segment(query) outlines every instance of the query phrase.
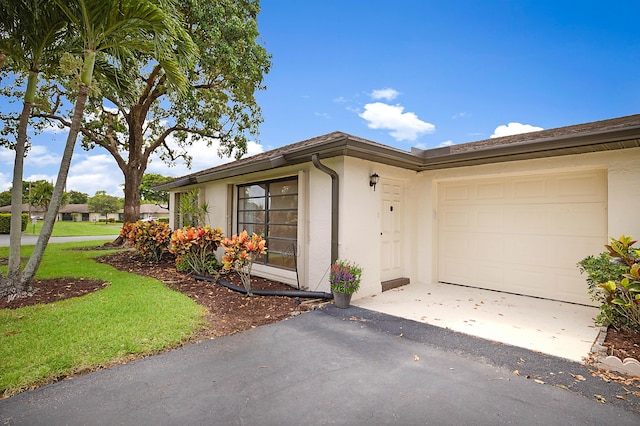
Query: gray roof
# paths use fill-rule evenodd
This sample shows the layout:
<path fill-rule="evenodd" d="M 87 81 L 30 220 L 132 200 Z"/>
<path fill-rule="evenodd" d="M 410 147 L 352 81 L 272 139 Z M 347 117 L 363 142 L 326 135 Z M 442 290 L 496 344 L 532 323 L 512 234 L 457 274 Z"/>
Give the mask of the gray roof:
<path fill-rule="evenodd" d="M 140 207 L 140 213 L 143 214 L 149 214 L 153 213 L 158 214 L 167 214 L 169 213 L 169 209 L 160 206 L 156 204 L 141 204 Z"/>
<path fill-rule="evenodd" d="M 31 212 L 32 214 L 39 213 L 45 213 L 44 209 L 38 206 L 33 206 L 29 207 L 29 204 L 25 203 L 26 204 L 22 204 L 21 209 L 22 209 L 22 213 L 27 213 Z M 0 207 L 0 212 L 5 213 L 10 213 L 11 211 L 11 205 L 7 205 L 9 206 L 4 206 Z"/>
<path fill-rule="evenodd" d="M 345 155 L 417 171 L 429 170 L 483 164 L 593 152 L 640 147 L 640 114 L 629 116 L 521 134 L 489 139 L 468 143 L 425 150 L 412 149 L 411 153 L 341 132 L 335 132 L 309 139 L 191 174 L 157 186 L 154 189 L 165 190 L 285 166 L 309 162 L 314 154 L 320 159 Z"/>
<path fill-rule="evenodd" d="M 60 207 L 58 213 L 90 213 L 88 206 L 88 204 L 67 204 Z"/>

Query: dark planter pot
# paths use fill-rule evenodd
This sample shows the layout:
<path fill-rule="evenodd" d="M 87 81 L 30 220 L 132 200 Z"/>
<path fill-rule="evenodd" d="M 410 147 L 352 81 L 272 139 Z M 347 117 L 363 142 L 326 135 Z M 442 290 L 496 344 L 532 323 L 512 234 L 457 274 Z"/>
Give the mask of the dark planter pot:
<path fill-rule="evenodd" d="M 333 291 L 334 299 L 334 303 L 337 308 L 349 308 L 350 306 L 350 302 L 352 294 L 343 293 L 339 292 Z"/>

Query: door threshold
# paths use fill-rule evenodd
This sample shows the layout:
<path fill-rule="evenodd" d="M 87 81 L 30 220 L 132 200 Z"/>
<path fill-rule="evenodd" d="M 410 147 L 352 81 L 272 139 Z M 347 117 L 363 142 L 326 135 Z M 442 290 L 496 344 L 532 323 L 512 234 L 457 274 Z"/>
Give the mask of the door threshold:
<path fill-rule="evenodd" d="M 410 284 L 410 279 L 408 278 L 396 278 L 398 279 L 394 279 L 381 282 L 382 290 L 382 292 L 406 285 Z"/>

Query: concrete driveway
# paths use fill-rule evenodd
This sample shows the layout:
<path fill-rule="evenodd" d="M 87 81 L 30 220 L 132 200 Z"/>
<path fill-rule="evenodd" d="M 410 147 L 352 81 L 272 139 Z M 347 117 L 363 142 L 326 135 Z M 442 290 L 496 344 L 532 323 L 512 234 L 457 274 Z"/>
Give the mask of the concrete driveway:
<path fill-rule="evenodd" d="M 343 310 L 329 306 L 274 324 L 189 346 L 163 354 L 79 377 L 0 401 L 0 423 L 16 425 L 208 424 L 292 425 L 307 424 L 487 424 L 601 424 L 640 425 L 640 398 L 625 393 L 625 387 L 615 382 L 607 383 L 590 375 L 587 367 L 575 362 L 356 307 Z"/>

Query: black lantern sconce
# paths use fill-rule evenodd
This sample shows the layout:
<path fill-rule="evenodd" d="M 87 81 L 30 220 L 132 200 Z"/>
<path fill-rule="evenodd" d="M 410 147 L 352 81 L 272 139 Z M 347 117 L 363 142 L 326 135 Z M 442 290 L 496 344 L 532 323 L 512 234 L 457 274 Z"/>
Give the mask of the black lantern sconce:
<path fill-rule="evenodd" d="M 376 186 L 379 181 L 380 178 L 378 174 L 374 172 L 374 173 L 370 175 L 370 179 L 369 184 L 371 188 L 372 186 L 375 192 L 375 190 Z"/>

